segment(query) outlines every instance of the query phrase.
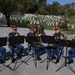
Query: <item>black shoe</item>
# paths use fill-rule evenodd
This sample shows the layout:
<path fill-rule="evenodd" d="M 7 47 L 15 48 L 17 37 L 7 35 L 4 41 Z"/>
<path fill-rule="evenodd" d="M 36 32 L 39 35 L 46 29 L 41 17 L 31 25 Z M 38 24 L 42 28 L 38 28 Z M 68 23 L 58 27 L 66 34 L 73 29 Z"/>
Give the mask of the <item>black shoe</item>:
<path fill-rule="evenodd" d="M 15 63 L 15 59 L 11 59 L 13 60 L 10 62 Z"/>
<path fill-rule="evenodd" d="M 73 60 L 69 60 L 68 64 L 69 64 L 73 63 Z"/>
<path fill-rule="evenodd" d="M 58 58 L 55 63 L 55 64 L 59 63 L 60 60 Z"/>
<path fill-rule="evenodd" d="M 7 63 L 3 60 L 0 60 L 0 63 Z"/>
<path fill-rule="evenodd" d="M 17 58 L 19 59 L 23 57 L 19 54 L 17 54 Z"/>
<path fill-rule="evenodd" d="M 56 59 L 56 57 L 54 56 L 52 56 L 52 59 Z"/>
<path fill-rule="evenodd" d="M 43 60 L 39 57 L 35 58 L 40 61 L 41 60 Z"/>
<path fill-rule="evenodd" d="M 17 56 L 17 60 L 18 59 L 22 58 L 22 56 Z"/>

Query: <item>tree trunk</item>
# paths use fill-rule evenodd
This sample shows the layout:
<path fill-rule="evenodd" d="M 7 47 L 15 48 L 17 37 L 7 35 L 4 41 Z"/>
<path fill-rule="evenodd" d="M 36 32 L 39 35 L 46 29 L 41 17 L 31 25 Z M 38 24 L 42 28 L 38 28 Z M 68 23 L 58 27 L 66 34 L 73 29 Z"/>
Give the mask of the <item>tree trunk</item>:
<path fill-rule="evenodd" d="M 5 16 L 6 18 L 7 23 L 7 27 L 10 27 L 10 14 L 9 16 Z"/>

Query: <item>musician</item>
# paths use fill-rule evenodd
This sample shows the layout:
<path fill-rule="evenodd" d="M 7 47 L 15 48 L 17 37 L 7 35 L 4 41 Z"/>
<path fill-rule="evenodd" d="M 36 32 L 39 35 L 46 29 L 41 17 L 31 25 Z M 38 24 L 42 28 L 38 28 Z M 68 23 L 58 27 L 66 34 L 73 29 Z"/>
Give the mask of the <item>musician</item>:
<path fill-rule="evenodd" d="M 68 64 L 70 64 L 74 62 L 73 58 L 75 57 L 75 48 L 71 48 L 68 53 L 69 55 L 68 56 L 68 60 L 69 60 Z M 71 40 L 75 41 L 75 37 Z"/>
<path fill-rule="evenodd" d="M 0 47 L 0 63 L 5 63 L 5 59 L 6 49 L 4 47 Z"/>
<path fill-rule="evenodd" d="M 41 44 L 38 49 L 36 48 L 34 44 L 28 43 L 29 48 L 31 51 L 31 47 L 32 47 L 35 53 L 34 54 L 36 59 L 40 61 L 41 60 L 40 55 L 41 54 L 45 53 L 45 49 L 44 51 L 45 46 Z M 31 31 L 26 35 L 29 36 L 35 36 L 35 34 L 34 27 L 32 26 L 30 26 L 29 30 Z M 38 36 L 39 36 L 43 35 L 39 33 Z"/>
<path fill-rule="evenodd" d="M 12 45 L 14 46 L 9 46 L 11 51 L 11 56 L 13 64 L 15 62 L 14 55 L 14 50 L 16 47 L 18 51 L 17 54 L 17 58 L 21 58 L 22 56 L 22 52 L 24 48 L 22 45 L 16 45 L 18 46 Z M 15 26 L 10 27 L 12 28 L 12 32 L 9 33 L 9 37 L 17 36 L 21 36 L 20 35 L 17 31 L 17 27 Z"/>
<path fill-rule="evenodd" d="M 50 46 L 47 47 L 47 53 L 49 58 L 50 56 L 50 59 L 55 59 L 56 58 L 56 62 L 55 63 L 57 64 L 59 62 L 61 54 L 61 51 L 62 47 L 55 45 L 52 44 L 52 47 L 50 43 Z M 57 25 L 53 28 L 55 28 L 55 33 L 51 36 L 54 36 L 56 40 L 59 39 L 63 39 L 64 37 L 65 36 L 61 33 L 61 29 L 59 25 Z M 55 56 L 56 56 L 57 57 L 55 57 Z"/>
<path fill-rule="evenodd" d="M 62 33 L 63 31 L 65 39 L 67 38 L 67 34 L 68 28 L 68 21 L 66 19 L 61 25 Z"/>

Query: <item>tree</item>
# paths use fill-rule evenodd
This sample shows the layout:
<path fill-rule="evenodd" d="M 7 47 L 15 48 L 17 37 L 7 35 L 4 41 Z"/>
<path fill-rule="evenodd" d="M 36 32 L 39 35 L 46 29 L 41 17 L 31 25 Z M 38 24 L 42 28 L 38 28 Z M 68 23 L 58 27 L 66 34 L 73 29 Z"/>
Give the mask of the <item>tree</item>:
<path fill-rule="evenodd" d="M 75 9 L 75 2 L 73 2 L 69 5 L 71 5 L 71 9 L 72 7 L 74 11 Z"/>
<path fill-rule="evenodd" d="M 75 11 L 71 8 L 68 8 L 64 15 L 70 17 L 75 15 Z"/>
<path fill-rule="evenodd" d="M 71 6 L 70 4 L 65 4 L 64 7 L 65 9 L 64 16 L 70 17 L 74 15 L 75 15 L 75 11 Z"/>
<path fill-rule="evenodd" d="M 19 1 L 15 0 L 0 0 L 0 12 L 4 14 L 6 18 L 8 28 L 9 26 L 10 28 L 10 18 L 11 14 L 15 11 L 19 11 L 20 9 L 21 7 L 22 9 L 21 2 L 23 0 L 17 0 Z"/>
<path fill-rule="evenodd" d="M 50 7 L 50 11 L 51 15 L 58 15 L 59 13 L 58 14 L 58 9 L 60 5 L 57 1 L 55 1 L 48 7 Z"/>
<path fill-rule="evenodd" d="M 24 0 L 23 2 L 24 8 L 22 12 L 27 13 L 35 13 L 36 10 L 37 12 L 38 7 L 37 2 L 38 4 L 37 0 Z"/>

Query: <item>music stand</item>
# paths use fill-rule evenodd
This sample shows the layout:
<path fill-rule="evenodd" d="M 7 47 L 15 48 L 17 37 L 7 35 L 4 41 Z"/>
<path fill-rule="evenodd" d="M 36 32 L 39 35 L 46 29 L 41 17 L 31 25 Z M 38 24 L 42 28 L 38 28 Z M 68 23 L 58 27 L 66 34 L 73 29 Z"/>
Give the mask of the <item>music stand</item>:
<path fill-rule="evenodd" d="M 20 44 L 23 44 L 24 42 L 24 37 L 26 36 L 21 35 L 23 36 L 17 36 L 9 37 L 9 46 L 14 46 L 15 45 L 16 46 Z M 18 68 L 23 62 L 24 63 L 28 65 L 26 62 L 20 59 L 22 63 L 20 64 L 17 68 L 16 66 L 18 62 L 18 59 L 15 63 L 14 68 L 11 68 L 12 71 L 13 69 L 13 71 Z"/>
<path fill-rule="evenodd" d="M 6 46 L 7 42 L 7 37 L 0 37 L 0 46 Z M 7 67 L 7 64 L 6 66 L 3 62 L 2 64 L 4 65 L 0 67 L 4 67 L 4 66 Z M 4 68 L 4 69 L 5 69 L 6 68 Z M 2 71 L 2 70 L 1 69 L 1 71 Z"/>
<path fill-rule="evenodd" d="M 0 37 L 0 46 L 6 46 L 7 42 L 7 37 Z"/>
<path fill-rule="evenodd" d="M 26 36 L 28 37 L 24 37 L 26 38 L 26 42 L 28 42 L 30 44 L 34 44 L 34 42 L 40 42 L 40 41 L 37 36 Z"/>
<path fill-rule="evenodd" d="M 55 40 L 55 38 L 53 36 L 45 36 L 43 35 L 43 36 L 41 36 L 41 39 L 43 43 L 48 43 L 48 44 L 56 44 L 57 43 L 57 40 Z M 48 55 L 47 55 L 47 58 L 46 58 L 40 62 L 41 63 L 44 62 L 45 60 L 47 60 L 47 67 L 46 67 L 46 70 L 48 70 L 49 64 L 51 60 L 54 63 L 55 62 L 48 58 Z M 51 49 L 55 49 L 51 47 Z M 51 50 L 50 51 L 51 51 Z M 50 52 L 51 53 L 51 52 Z"/>
<path fill-rule="evenodd" d="M 26 41 L 28 44 L 34 45 L 34 42 L 39 42 L 40 41 L 37 36 L 28 36 L 24 38 L 26 39 Z M 27 60 L 26 60 L 26 63 L 29 59 L 31 59 L 33 56 L 34 63 L 36 68 L 37 67 L 37 60 L 35 59 L 35 56 L 34 56 L 34 50 L 32 49 L 32 54 L 31 54 L 31 57 L 29 57 L 30 55 L 26 58 Z M 27 58 L 28 58 L 28 59 Z"/>
<path fill-rule="evenodd" d="M 58 41 L 60 46 L 65 46 L 66 48 L 66 53 L 64 59 L 65 57 L 65 60 L 63 64 L 56 70 L 56 72 L 62 68 L 64 67 L 68 67 L 74 74 L 75 72 L 71 66 L 67 63 L 67 58 L 68 58 L 67 54 L 68 50 L 68 47 L 74 47 L 75 48 L 74 44 L 75 46 L 75 41 L 67 40 L 63 40 L 59 39 Z"/>
<path fill-rule="evenodd" d="M 9 37 L 9 46 L 17 45 L 25 43 L 24 42 L 24 36 L 12 36 L 14 37 Z"/>

